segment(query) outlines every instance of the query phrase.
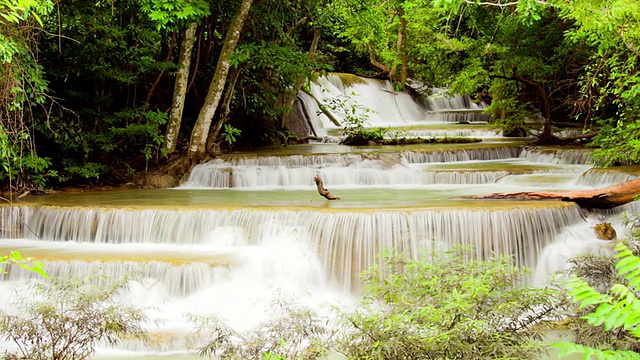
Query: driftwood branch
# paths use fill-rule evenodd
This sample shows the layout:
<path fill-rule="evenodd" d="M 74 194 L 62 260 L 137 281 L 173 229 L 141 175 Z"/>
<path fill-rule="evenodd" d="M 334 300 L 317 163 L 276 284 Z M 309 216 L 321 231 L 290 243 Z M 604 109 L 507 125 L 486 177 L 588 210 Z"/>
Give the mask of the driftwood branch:
<path fill-rule="evenodd" d="M 640 194 L 640 180 L 633 180 L 622 183 L 597 189 L 589 190 L 583 190 L 533 191 L 521 192 L 499 193 L 495 193 L 488 195 L 482 195 L 466 197 L 472 199 L 504 199 L 527 200 L 558 200 L 570 202 L 574 202 L 581 207 L 591 209 L 609 209 L 629 203 L 635 200 Z"/>
<path fill-rule="evenodd" d="M 337 200 L 341 198 L 334 195 L 328 190 L 323 186 L 323 182 L 320 177 L 317 174 L 314 178 L 314 180 L 317 186 L 318 193 L 322 196 L 329 200 Z"/>

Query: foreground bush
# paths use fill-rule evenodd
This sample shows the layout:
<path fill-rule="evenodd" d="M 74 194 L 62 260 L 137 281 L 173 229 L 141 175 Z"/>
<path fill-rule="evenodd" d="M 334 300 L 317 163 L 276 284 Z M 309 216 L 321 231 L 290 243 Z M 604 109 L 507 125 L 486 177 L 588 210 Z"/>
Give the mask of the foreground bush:
<path fill-rule="evenodd" d="M 144 338 L 146 334 L 141 325 L 148 320 L 142 310 L 128 304 L 117 302 L 117 295 L 124 289 L 126 281 L 100 283 L 91 278 L 81 280 L 68 280 L 54 279 L 33 286 L 36 294 L 33 298 L 23 298 L 15 302 L 16 311 L 12 314 L 0 312 L 0 337 L 17 345 L 17 351 L 5 353 L 6 359 L 52 360 L 87 359 L 94 353 L 96 345 L 103 341 L 111 345 L 118 343 L 123 337 L 132 338 Z"/>
<path fill-rule="evenodd" d="M 534 326 L 543 320 L 560 319 L 560 312 L 566 304 L 563 294 L 550 288 L 530 288 L 518 283 L 524 274 L 523 270 L 513 267 L 507 257 L 496 257 L 487 261 L 466 260 L 467 253 L 459 249 L 436 256 L 414 260 L 395 254 L 385 254 L 384 266 L 373 268 L 365 274 L 365 283 L 368 290 L 356 311 L 343 313 L 345 328 L 338 342 L 340 351 L 350 358 L 363 359 L 535 359 L 547 348 L 541 341 L 541 326 Z"/>
<path fill-rule="evenodd" d="M 564 356 L 578 353 L 583 355 L 585 359 L 640 359 L 640 330 L 638 326 L 640 322 L 640 301 L 638 297 L 640 286 L 640 259 L 629 247 L 620 242 L 615 246 L 616 254 L 613 258 L 582 256 L 586 261 L 576 268 L 578 275 L 570 283 L 570 294 L 579 305 L 578 317 L 572 324 L 576 342 L 567 342 L 554 344 L 561 349 L 560 355 Z M 587 276 L 585 269 L 595 270 Z M 632 248 L 637 251 L 637 243 Z M 602 290 L 603 283 L 607 287 Z"/>

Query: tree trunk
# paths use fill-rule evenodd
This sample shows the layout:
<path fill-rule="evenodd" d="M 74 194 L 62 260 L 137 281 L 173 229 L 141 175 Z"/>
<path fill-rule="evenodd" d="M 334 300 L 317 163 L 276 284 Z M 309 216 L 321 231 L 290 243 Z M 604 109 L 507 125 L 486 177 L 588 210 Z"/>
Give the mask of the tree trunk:
<path fill-rule="evenodd" d="M 399 82 L 404 86 L 406 83 L 408 75 L 407 53 L 406 42 L 406 31 L 407 25 L 404 8 L 402 6 L 398 6 L 397 10 L 399 18 L 398 38 L 397 45 L 397 50 L 400 56 L 401 66 L 400 77 Z"/>
<path fill-rule="evenodd" d="M 388 67 L 381 63 L 376 59 L 374 50 L 370 44 L 366 44 L 369 54 L 369 58 L 372 65 L 381 70 L 382 74 L 387 75 L 391 78 L 391 72 L 392 70 L 388 68 Z"/>
<path fill-rule="evenodd" d="M 308 95 L 315 101 L 319 108 L 322 113 L 335 125 L 339 127 L 342 127 L 341 123 L 321 101 L 311 93 L 307 92 Z"/>
<path fill-rule="evenodd" d="M 189 75 L 193 47 L 195 40 L 195 35 L 198 23 L 192 22 L 186 30 L 182 41 L 182 45 L 179 58 L 179 65 L 176 77 L 170 114 L 168 121 L 164 146 L 166 154 L 173 153 L 176 149 L 179 131 L 181 123 Z"/>
<path fill-rule="evenodd" d="M 530 80 L 516 76 L 515 75 L 514 79 L 530 86 L 534 89 L 535 92 L 542 102 L 543 107 L 542 111 L 544 119 L 545 119 L 542 134 L 539 136 L 544 139 L 551 137 L 552 133 L 551 122 L 551 115 L 552 107 L 550 99 L 544 87 L 540 84 Z"/>
<path fill-rule="evenodd" d="M 223 124 L 227 123 L 230 112 L 231 104 L 236 84 L 241 72 L 240 68 L 236 68 L 233 72 L 225 90 L 224 96 L 222 100 L 221 107 L 218 118 L 218 122 L 220 122 Z M 208 137 L 206 147 L 209 152 L 216 154 L 220 153 L 220 143 L 218 140 L 218 134 L 213 134 L 214 128 L 216 127 L 211 127 Z"/>
<path fill-rule="evenodd" d="M 188 154 L 189 158 L 196 159 L 204 157 L 206 150 L 206 146 L 207 138 L 210 133 L 211 123 L 219 104 L 224 89 L 230 66 L 229 57 L 235 49 L 239 40 L 245 20 L 251 7 L 253 0 L 242 0 L 240 7 L 233 20 L 225 36 L 221 53 L 219 57 L 214 75 L 212 80 L 203 106 L 199 114 L 191 135 Z M 212 136 L 217 137 L 223 124 L 221 122 L 217 122 L 211 132 Z"/>

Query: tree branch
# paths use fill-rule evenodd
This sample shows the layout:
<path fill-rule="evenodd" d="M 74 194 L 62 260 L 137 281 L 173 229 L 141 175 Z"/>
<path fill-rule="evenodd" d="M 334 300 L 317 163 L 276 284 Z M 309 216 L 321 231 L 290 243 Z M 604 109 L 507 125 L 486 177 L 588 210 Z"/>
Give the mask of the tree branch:
<path fill-rule="evenodd" d="M 330 191 L 323 187 L 323 183 L 319 176 L 317 174 L 314 178 L 314 180 L 317 186 L 318 193 L 322 196 L 329 200 L 337 200 L 341 198 L 334 195 L 330 192 Z"/>

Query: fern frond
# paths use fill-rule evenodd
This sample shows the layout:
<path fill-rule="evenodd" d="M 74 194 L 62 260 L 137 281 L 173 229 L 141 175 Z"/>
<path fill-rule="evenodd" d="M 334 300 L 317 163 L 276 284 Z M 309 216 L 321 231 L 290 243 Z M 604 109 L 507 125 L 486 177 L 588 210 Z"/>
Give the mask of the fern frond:
<path fill-rule="evenodd" d="M 560 349 L 558 352 L 559 359 L 569 355 L 578 354 L 583 354 L 583 359 L 588 360 L 594 359 L 601 360 L 636 360 L 640 359 L 640 354 L 633 351 L 609 350 L 600 350 L 577 344 L 570 342 L 564 342 L 560 343 L 555 343 L 551 345 Z"/>
<path fill-rule="evenodd" d="M 628 247 L 621 242 L 615 246 L 617 262 L 615 266 L 618 275 L 629 281 L 629 288 L 636 288 L 640 283 L 640 258 L 634 255 Z"/>
<path fill-rule="evenodd" d="M 579 278 L 575 277 L 570 281 L 569 286 L 570 290 L 569 295 L 573 297 L 575 301 L 579 303 L 579 307 L 583 308 L 590 305 L 595 305 L 603 303 L 607 303 L 611 301 L 611 297 L 605 294 L 601 294 L 597 291 L 585 281 Z"/>

